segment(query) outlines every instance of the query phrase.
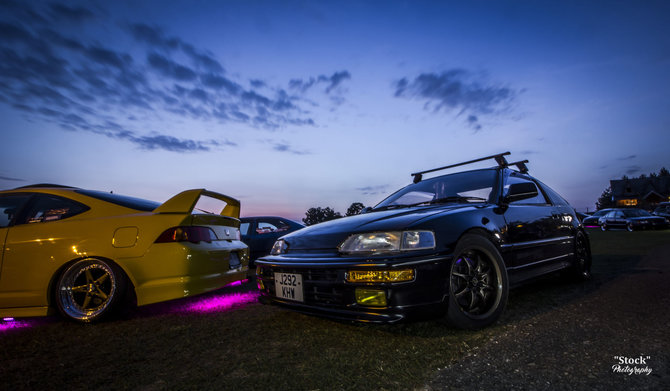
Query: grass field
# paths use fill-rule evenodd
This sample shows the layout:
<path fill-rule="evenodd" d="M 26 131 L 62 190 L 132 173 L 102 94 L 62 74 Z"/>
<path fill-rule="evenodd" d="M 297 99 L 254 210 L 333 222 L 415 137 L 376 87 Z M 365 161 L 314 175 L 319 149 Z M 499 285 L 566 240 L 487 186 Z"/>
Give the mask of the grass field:
<path fill-rule="evenodd" d="M 420 388 L 437 371 L 484 344 L 496 343 L 497 337 L 517 324 L 529 321 L 534 316 L 578 299 L 620 274 L 634 271 L 636 264 L 647 251 L 659 245 L 670 243 L 670 231 L 638 232 L 615 231 L 611 232 L 590 231 L 594 261 L 594 279 L 586 284 L 565 283 L 557 279 L 547 279 L 513 290 L 505 313 L 498 323 L 482 331 L 462 331 L 449 328 L 438 321 L 385 326 L 344 323 L 303 315 L 255 303 L 253 286 L 229 287 L 210 295 L 140 308 L 132 318 L 85 326 L 62 321 L 56 317 L 22 320 L 0 329 L 0 384 L 6 390 L 27 389 L 281 389 L 316 390 L 361 389 L 367 390 Z M 218 297 L 220 305 L 213 310 L 202 307 Z"/>

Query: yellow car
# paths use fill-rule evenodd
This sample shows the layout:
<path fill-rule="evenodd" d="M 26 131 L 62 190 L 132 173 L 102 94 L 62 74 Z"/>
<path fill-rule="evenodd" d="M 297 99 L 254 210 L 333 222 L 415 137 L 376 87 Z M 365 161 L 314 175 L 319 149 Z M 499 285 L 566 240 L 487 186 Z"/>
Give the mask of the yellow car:
<path fill-rule="evenodd" d="M 127 305 L 142 305 L 194 295 L 220 288 L 229 283 L 246 278 L 248 266 L 248 247 L 240 241 L 239 200 L 203 189 L 186 190 L 161 204 L 150 201 L 105 192 L 55 185 L 35 185 L 0 192 L 0 313 L 0 318 L 48 315 L 57 311 L 67 318 L 80 322 L 92 322 L 108 316 Z M 198 207 L 208 203 L 222 208 L 219 214 L 199 212 Z"/>

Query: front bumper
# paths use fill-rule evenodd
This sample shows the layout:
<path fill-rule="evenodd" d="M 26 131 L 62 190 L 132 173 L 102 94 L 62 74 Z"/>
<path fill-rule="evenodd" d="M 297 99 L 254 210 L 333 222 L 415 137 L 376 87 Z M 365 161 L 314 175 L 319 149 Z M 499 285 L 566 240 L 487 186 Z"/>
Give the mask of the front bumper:
<path fill-rule="evenodd" d="M 323 259 L 313 261 L 280 256 L 261 258 L 256 261 L 257 281 L 261 295 L 260 302 L 267 304 L 274 304 L 300 312 L 337 319 L 379 323 L 393 323 L 405 320 L 425 319 L 439 317 L 446 313 L 447 304 L 449 256 L 433 256 L 418 258 L 405 258 L 375 262 L 365 259 L 339 259 L 330 261 Z M 351 270 L 386 270 L 411 268 L 415 270 L 415 277 L 413 281 L 388 283 L 354 283 L 346 281 L 346 273 Z M 293 301 L 278 297 L 275 291 L 275 273 L 288 273 L 302 275 L 303 302 Z M 385 291 L 387 305 L 382 307 L 357 304 L 355 294 L 356 288 L 377 289 Z"/>

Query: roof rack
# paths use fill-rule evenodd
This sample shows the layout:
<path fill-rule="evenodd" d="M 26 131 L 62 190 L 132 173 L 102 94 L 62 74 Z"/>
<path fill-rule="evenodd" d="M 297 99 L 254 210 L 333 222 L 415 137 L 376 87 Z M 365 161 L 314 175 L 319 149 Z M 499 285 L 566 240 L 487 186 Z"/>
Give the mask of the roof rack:
<path fill-rule="evenodd" d="M 498 165 L 498 167 L 503 168 L 508 167 L 512 165 L 516 165 L 520 172 L 527 173 L 528 169 L 525 163 L 528 163 L 528 160 L 524 160 L 511 163 L 507 162 L 505 156 L 512 154 L 508 151 L 505 152 L 480 158 L 446 166 L 428 170 L 410 174 L 414 177 L 413 182 L 416 183 L 421 182 L 423 174 L 429 173 L 450 168 L 461 166 L 478 162 L 490 159 L 495 159 Z"/>

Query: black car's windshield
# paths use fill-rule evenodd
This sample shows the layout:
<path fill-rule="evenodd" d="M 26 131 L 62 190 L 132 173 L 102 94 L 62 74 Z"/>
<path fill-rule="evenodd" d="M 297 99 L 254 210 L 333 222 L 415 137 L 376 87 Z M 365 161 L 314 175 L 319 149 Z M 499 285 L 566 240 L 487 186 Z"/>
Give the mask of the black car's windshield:
<path fill-rule="evenodd" d="M 375 210 L 440 203 L 459 202 L 487 202 L 491 201 L 496 175 L 496 170 L 489 169 L 465 172 L 447 175 L 429 179 L 407 186 L 390 196 L 374 207 Z"/>

